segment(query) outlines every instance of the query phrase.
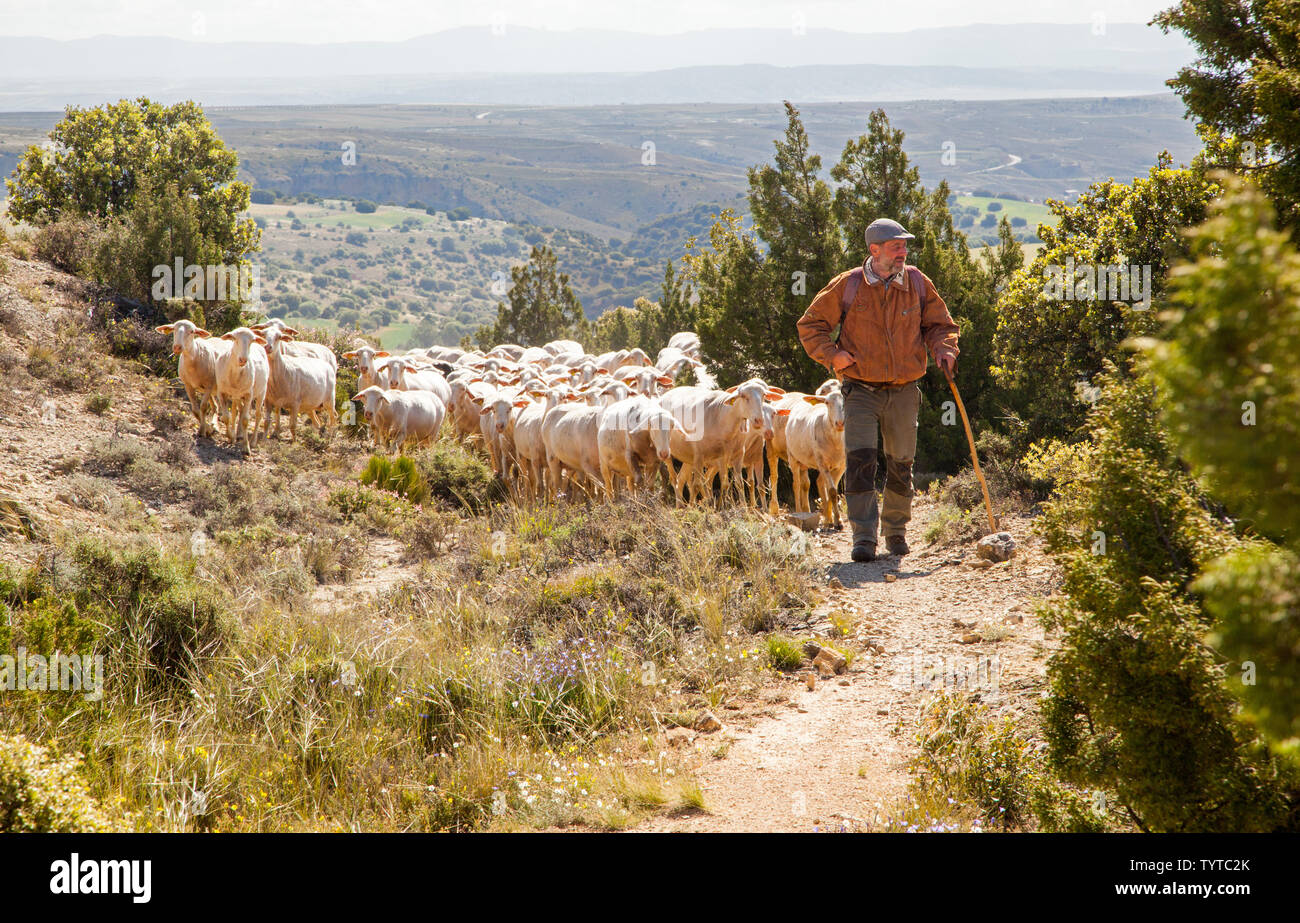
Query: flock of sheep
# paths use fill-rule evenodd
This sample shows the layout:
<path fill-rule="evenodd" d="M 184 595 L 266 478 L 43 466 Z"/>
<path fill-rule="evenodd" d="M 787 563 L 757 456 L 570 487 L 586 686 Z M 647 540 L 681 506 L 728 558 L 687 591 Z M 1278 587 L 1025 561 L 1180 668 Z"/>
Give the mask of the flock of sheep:
<path fill-rule="evenodd" d="M 784 460 L 793 472 L 796 512 L 809 512 L 810 470 L 817 470 L 821 521 L 841 526 L 836 487 L 845 470 L 843 398 L 837 380 L 826 381 L 814 395 L 785 391 L 755 378 L 720 391 L 701 360 L 697 335 L 678 332 L 653 361 L 640 348 L 591 355 L 575 340 L 557 340 L 538 348 L 504 344 L 485 352 L 439 347 L 406 350 L 401 356 L 363 344 L 341 356 L 357 363 L 359 392 L 355 395 L 376 445 L 389 453 L 436 440 L 447 417 L 459 439 L 482 441 L 497 476 L 530 501 L 581 492 L 615 498 L 624 487 L 633 491 L 652 485 L 657 472 L 671 486 L 679 503 L 713 496 L 713 479 L 721 479 L 721 493 L 776 513 L 777 462 Z M 227 439 L 251 452 L 260 435 L 278 438 L 281 410 L 289 413 L 290 440 L 296 439 L 298 414 L 307 414 L 322 431 L 340 420 L 334 402 L 338 358 L 327 346 L 296 340 L 297 332 L 277 318 L 253 327 L 240 327 L 218 338 L 185 319 L 156 329 L 172 335 L 180 373 L 201 436 L 214 434 L 213 412 L 223 421 Z M 695 386 L 675 384 L 685 369 L 694 370 Z"/>

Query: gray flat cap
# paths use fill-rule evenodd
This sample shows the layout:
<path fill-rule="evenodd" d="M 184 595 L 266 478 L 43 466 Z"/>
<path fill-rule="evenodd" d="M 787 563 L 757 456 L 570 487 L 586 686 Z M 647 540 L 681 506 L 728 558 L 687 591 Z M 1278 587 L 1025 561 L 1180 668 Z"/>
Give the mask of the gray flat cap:
<path fill-rule="evenodd" d="M 865 239 L 867 244 L 881 244 L 888 241 L 915 239 L 915 235 L 909 233 L 897 222 L 890 219 L 881 218 L 875 220 L 866 228 Z"/>

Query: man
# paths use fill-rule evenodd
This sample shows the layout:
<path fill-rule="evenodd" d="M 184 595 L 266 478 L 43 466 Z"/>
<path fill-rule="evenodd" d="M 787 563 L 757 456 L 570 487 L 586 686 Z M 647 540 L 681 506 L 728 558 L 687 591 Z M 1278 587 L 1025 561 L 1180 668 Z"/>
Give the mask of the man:
<path fill-rule="evenodd" d="M 921 396 L 918 382 L 927 369 L 927 346 L 939 365 L 955 376 L 959 329 L 930 279 L 914 267 L 906 267 L 907 241 L 915 238 L 897 222 L 878 218 L 864 232 L 870 255 L 861 267 L 838 275 L 818 293 L 797 325 L 801 342 L 810 356 L 842 377 L 846 419 L 844 433 L 846 453 L 845 494 L 853 536 L 852 560 L 862 562 L 874 561 L 881 519 L 888 553 L 901 556 L 909 551 L 904 534 L 911 517 L 912 477 Z M 882 512 L 878 513 L 875 486 L 878 457 L 876 426 L 881 426 L 886 474 Z M 838 338 L 831 338 L 836 325 L 842 326 Z"/>

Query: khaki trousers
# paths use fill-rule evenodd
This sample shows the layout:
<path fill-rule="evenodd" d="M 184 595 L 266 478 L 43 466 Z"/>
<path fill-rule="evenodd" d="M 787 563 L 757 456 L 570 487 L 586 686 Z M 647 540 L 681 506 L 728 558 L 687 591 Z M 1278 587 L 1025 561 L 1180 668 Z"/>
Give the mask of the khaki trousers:
<path fill-rule="evenodd" d="M 853 543 L 876 544 L 881 520 L 885 537 L 904 536 L 911 514 L 913 491 L 912 470 L 916 451 L 918 419 L 921 397 L 918 381 L 896 388 L 874 388 L 845 377 L 840 388 L 845 398 L 845 426 L 844 435 L 846 454 L 845 491 L 848 515 L 853 531 Z M 878 425 L 881 431 L 886 472 L 883 509 L 879 511 L 875 484 L 879 452 L 877 434 Z"/>

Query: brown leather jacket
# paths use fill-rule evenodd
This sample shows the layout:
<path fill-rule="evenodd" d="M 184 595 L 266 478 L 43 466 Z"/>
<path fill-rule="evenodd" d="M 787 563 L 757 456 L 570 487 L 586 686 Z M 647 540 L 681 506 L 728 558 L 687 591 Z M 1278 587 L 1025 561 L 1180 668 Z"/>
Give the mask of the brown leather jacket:
<path fill-rule="evenodd" d="M 946 352 L 957 357 L 959 330 L 931 280 L 922 273 L 926 289 L 925 309 L 922 313 L 913 284 L 913 273 L 910 269 L 889 281 L 872 283 L 870 276 L 865 276 L 845 316 L 837 344 L 831 333 L 841 320 L 841 299 L 850 271 L 837 275 L 819 292 L 797 324 L 800 340 L 809 355 L 834 373 L 832 358 L 843 348 L 857 360 L 840 371 L 843 376 L 875 384 L 904 385 L 924 376 L 927 366 L 926 348 L 937 358 Z"/>

